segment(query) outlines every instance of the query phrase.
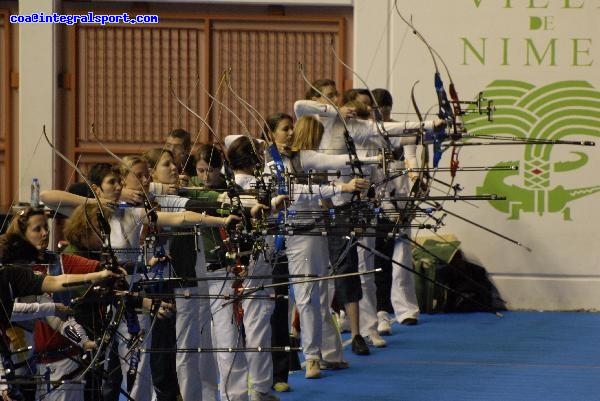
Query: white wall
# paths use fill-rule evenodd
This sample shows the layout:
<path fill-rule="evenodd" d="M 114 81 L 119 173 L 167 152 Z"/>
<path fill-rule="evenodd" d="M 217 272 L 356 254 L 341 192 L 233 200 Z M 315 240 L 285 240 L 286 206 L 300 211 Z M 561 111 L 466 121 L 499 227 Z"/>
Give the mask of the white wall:
<path fill-rule="evenodd" d="M 600 164 L 599 148 L 558 145 L 545 148 L 547 153 L 534 160 L 546 163 L 543 168 L 549 176 L 544 185 L 536 189 L 526 181 L 525 175 L 534 169 L 525 163 L 527 147 L 519 146 L 465 147 L 460 154 L 461 166 L 490 166 L 502 161 L 515 161 L 522 170 L 498 185 L 511 200 L 514 211 L 523 200 L 533 202 L 516 217 L 496 210 L 488 201 L 473 204 L 445 202 L 445 207 L 531 247 L 532 252 L 449 216 L 444 231 L 458 236 L 468 257 L 486 267 L 511 309 L 575 310 L 600 308 L 599 251 L 595 240 L 599 215 L 597 206 L 600 193 L 594 193 L 600 183 L 597 174 Z M 588 109 L 589 119 L 579 118 L 568 126 L 566 140 L 579 139 L 593 141 L 600 135 L 600 76 L 597 72 L 600 36 L 597 23 L 600 12 L 596 2 L 581 0 L 488 1 L 406 0 L 399 3 L 404 16 L 413 18 L 414 25 L 446 62 L 462 99 L 472 99 L 495 80 L 512 80 L 525 82 L 535 88 L 527 92 L 532 98 L 541 99 L 534 91 L 562 81 L 582 81 L 590 87 L 557 94 L 558 90 L 548 92 L 542 106 L 562 101 L 570 103 L 571 111 L 564 107 L 544 116 L 535 114 L 531 103 L 524 102 L 516 108 L 532 119 L 528 136 L 540 126 L 539 138 L 560 132 L 557 124 L 579 110 Z M 434 66 L 426 46 L 415 37 L 395 12 L 392 0 L 355 1 L 355 69 L 374 87 L 387 84 L 394 96 L 396 119 L 415 119 L 414 115 L 400 114 L 413 111 L 409 99 L 411 86 L 417 81 L 415 96 L 422 111 L 437 104 L 433 84 Z M 487 173 L 459 173 L 455 180 L 464 187 L 463 195 L 475 194 L 477 187 L 483 185 Z M 569 171 L 559 171 L 561 162 L 571 162 L 580 158 L 574 152 L 583 152 L 589 159 L 585 165 Z M 463 37 L 479 49 L 486 40 L 485 62 L 481 62 L 465 48 Z M 559 211 L 548 211 L 552 204 L 582 193 L 576 188 L 586 188 L 589 195 L 567 202 Z M 511 107 L 498 104 L 496 121 L 488 127 L 499 127 Z M 587 107 L 579 91 L 585 92 L 596 101 Z M 441 168 L 449 165 L 449 151 L 440 162 Z M 507 122 L 499 132 L 510 133 L 511 124 Z M 541 54 L 541 63 L 534 58 L 533 47 Z M 551 50 L 544 52 L 549 44 L 554 44 L 554 59 Z M 444 81 L 448 84 L 448 77 L 440 64 Z M 386 23 L 386 16 L 391 14 L 391 23 Z M 567 116 L 559 117 L 560 111 L 566 111 Z M 565 190 L 562 196 L 558 194 L 562 186 Z M 549 126 L 542 125 L 545 117 Z M 531 149 L 543 150 L 541 145 Z"/>
<path fill-rule="evenodd" d="M 52 140 L 55 130 L 55 98 L 56 92 L 55 45 L 55 24 L 19 24 L 19 175 L 18 180 L 20 201 L 29 202 L 30 196 L 30 185 L 33 177 L 39 178 L 42 189 L 48 189 L 53 187 L 53 154 L 50 148 L 42 136 L 42 128 L 45 124 L 48 136 Z M 37 1 L 19 1 L 19 14 L 26 15 L 37 12 L 52 14 L 57 9 L 55 0 L 41 0 Z"/>

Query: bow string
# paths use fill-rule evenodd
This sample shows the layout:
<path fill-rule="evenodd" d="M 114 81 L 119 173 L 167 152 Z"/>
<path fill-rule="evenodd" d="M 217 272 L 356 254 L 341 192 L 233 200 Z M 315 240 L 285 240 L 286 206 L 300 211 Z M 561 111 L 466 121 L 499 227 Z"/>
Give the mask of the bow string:
<path fill-rule="evenodd" d="M 97 219 L 99 227 L 95 227 L 85 215 L 92 230 L 102 241 L 102 266 L 107 269 L 117 273 L 119 270 L 119 265 L 110 241 L 110 226 L 104 212 L 102 203 L 88 178 L 83 173 L 80 168 L 61 152 L 56 147 L 49 139 L 44 126 L 43 129 L 43 135 L 46 141 L 54 153 L 64 161 L 79 174 L 84 183 L 88 186 L 98 205 L 98 210 Z M 78 377 L 83 378 L 90 370 L 94 368 L 98 360 L 104 353 L 114 336 L 119 322 L 126 314 L 130 315 L 132 311 L 128 311 L 126 299 L 120 298 L 117 302 L 111 318 L 107 322 L 98 341 L 98 347 L 94 355 L 91 359 L 88 365 Z M 79 300 L 81 301 L 105 290 L 103 290 L 100 286 L 91 285 Z M 134 319 L 130 317 L 130 323 L 131 333 L 137 335 L 139 332 L 139 322 L 137 323 L 138 331 L 132 325 L 136 326 Z M 118 280 L 113 283 L 113 287 L 110 293 L 114 296 L 114 290 L 123 286 L 122 280 Z"/>

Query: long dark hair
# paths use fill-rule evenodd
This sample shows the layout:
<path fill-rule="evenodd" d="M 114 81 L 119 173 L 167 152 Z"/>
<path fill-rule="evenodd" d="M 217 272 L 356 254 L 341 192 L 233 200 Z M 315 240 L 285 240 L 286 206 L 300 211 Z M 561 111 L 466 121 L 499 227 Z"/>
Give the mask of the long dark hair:
<path fill-rule="evenodd" d="M 223 166 L 223 157 L 221 151 L 217 147 L 212 144 L 203 143 L 198 146 L 197 150 L 194 155 L 195 162 L 202 160 L 205 162 L 211 167 L 219 169 Z"/>
<path fill-rule="evenodd" d="M 309 87 L 305 93 L 305 99 L 309 100 L 313 98 L 314 97 L 318 97 L 322 96 L 319 94 L 315 88 L 319 90 L 320 92 L 324 87 L 331 86 L 336 86 L 335 81 L 334 81 L 330 79 L 320 79 L 313 82 L 311 87 Z"/>
<path fill-rule="evenodd" d="M 32 216 L 41 215 L 45 215 L 45 209 L 29 207 L 29 206 L 16 212 L 8 227 L 6 231 L 7 234 L 15 234 L 20 236 L 24 239 L 26 233 L 29 220 Z"/>
<path fill-rule="evenodd" d="M 39 262 L 42 255 L 38 249 L 30 242 L 26 238 L 25 234 L 27 230 L 27 226 L 30 218 L 37 215 L 45 215 L 44 209 L 38 208 L 27 207 L 16 212 L 9 225 L 5 234 L 0 236 L 0 263 L 27 263 L 35 261 Z"/>
<path fill-rule="evenodd" d="M 281 112 L 277 112 L 269 115 L 266 119 L 266 124 L 264 127 L 264 133 L 273 132 L 275 131 L 280 121 L 287 119 L 288 119 L 293 122 L 293 117 L 286 113 Z"/>
<path fill-rule="evenodd" d="M 262 156 L 256 153 L 262 149 L 262 147 L 258 140 L 245 136 L 241 136 L 233 141 L 229 146 L 227 153 L 228 159 L 232 168 L 235 170 L 252 170 L 257 166 L 262 164 Z"/>
<path fill-rule="evenodd" d="M 0 236 L 0 263 L 4 264 L 17 263 L 23 263 L 42 262 L 44 258 L 45 254 L 40 252 L 34 245 L 23 237 L 17 234 L 11 234 L 7 233 Z"/>

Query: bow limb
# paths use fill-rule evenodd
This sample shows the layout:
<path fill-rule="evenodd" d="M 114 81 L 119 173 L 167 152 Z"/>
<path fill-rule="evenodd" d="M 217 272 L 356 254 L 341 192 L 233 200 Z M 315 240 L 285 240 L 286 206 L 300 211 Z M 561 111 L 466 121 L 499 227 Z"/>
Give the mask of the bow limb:
<path fill-rule="evenodd" d="M 229 107 L 205 90 L 205 91 L 209 97 L 227 111 L 235 118 L 245 131 L 247 136 L 250 140 L 250 144 L 253 151 L 259 160 L 262 158 L 260 153 L 256 147 L 252 136 L 250 131 L 248 127 L 240 117 Z M 238 101 L 246 108 L 246 103 L 231 87 L 228 74 L 228 70 L 225 70 L 223 74 L 223 81 L 226 85 L 229 90 Z M 259 180 L 261 179 L 260 175 L 258 171 L 258 166 L 256 166 L 254 173 L 255 177 Z M 269 138 L 265 138 L 266 142 L 270 144 Z M 255 115 L 252 113 L 250 113 L 254 119 L 256 119 Z M 256 111 L 255 109 L 252 110 Z"/>
<path fill-rule="evenodd" d="M 24 186 L 24 178 L 31 169 L 31 165 L 38 147 L 41 141 L 42 134 L 41 133 L 33 150 L 32 155 L 29 160 L 27 164 L 20 174 L 16 190 L 9 199 L 10 203 L 7 208 L 6 212 L 6 216 L 0 222 L 0 232 L 4 232 L 6 228 L 8 223 L 10 223 L 10 212 L 14 206 L 19 203 L 19 188 Z M 0 208 L 4 206 L 5 205 L 0 205 Z"/>
<path fill-rule="evenodd" d="M 332 43 L 330 43 L 330 47 L 335 59 L 355 76 L 357 77 L 367 90 L 373 103 L 373 115 L 378 134 L 380 135 L 384 142 L 385 146 L 381 151 L 382 155 L 382 166 L 384 175 L 388 181 L 391 173 L 388 170 L 388 160 L 392 160 L 394 153 L 393 146 L 389 138 L 389 134 L 385 128 L 382 111 L 379 104 L 371 89 L 363 78 L 353 69 L 339 57 Z"/>
<path fill-rule="evenodd" d="M 103 210 L 101 201 L 93 187 L 91 183 L 86 176 L 77 165 L 73 162 L 66 156 L 58 150 L 55 146 L 50 140 L 46 132 L 44 124 L 43 129 L 43 135 L 46 141 L 54 153 L 58 156 L 71 167 L 74 171 L 78 173 L 81 178 L 88 187 L 98 205 L 99 212 L 102 218 L 106 221 L 106 217 Z M 93 225 L 91 227 L 94 232 L 103 242 L 108 241 L 110 247 L 110 236 L 102 230 L 106 227 L 99 227 L 100 231 L 99 233 Z"/>
<path fill-rule="evenodd" d="M 267 194 L 268 202 L 262 202 L 270 206 L 271 201 L 272 183 L 266 184 L 263 175 L 263 171 L 268 167 L 275 183 L 277 195 L 291 195 L 290 187 L 286 181 L 283 159 L 275 141 L 275 137 L 273 132 L 266 120 L 257 109 L 244 99 L 233 89 L 228 71 L 225 72 L 227 77 L 226 81 L 227 87 L 233 96 L 252 117 L 258 125 L 265 127 L 261 131 L 264 139 L 268 145 L 267 148 L 268 153 L 271 157 L 272 161 L 263 165 L 257 165 L 254 172 L 257 188 L 263 190 Z M 284 211 L 279 211 L 276 223 L 278 226 L 287 222 L 287 209 L 289 205 L 284 201 Z M 283 248 L 284 244 L 284 236 L 280 235 L 275 235 L 273 246 L 276 253 L 280 252 Z M 259 227 L 266 221 L 266 216 L 263 212 L 263 219 L 258 223 Z M 254 152 L 258 155 L 254 146 L 253 138 L 250 139 Z M 259 159 L 262 159 L 259 155 Z"/>
<path fill-rule="evenodd" d="M 403 16 L 398 7 L 397 0 L 394 1 L 394 6 L 398 15 L 401 19 L 413 32 L 417 37 L 426 47 L 432 60 L 435 69 L 434 82 L 437 95 L 439 108 L 438 115 L 441 118 L 453 118 L 453 111 L 448 101 L 448 98 L 444 89 L 438 64 L 438 59 L 441 61 L 451 80 L 447 66 L 439 54 L 416 28 L 413 23 Z M 455 88 L 453 84 L 451 88 Z"/>
<path fill-rule="evenodd" d="M 215 140 L 220 144 L 221 144 L 219 137 L 211 126 L 206 120 L 206 119 L 201 116 L 194 110 L 183 101 L 177 94 L 171 85 L 171 93 L 178 103 L 183 107 L 201 122 L 205 126 L 206 126 L 209 131 Z"/>
<path fill-rule="evenodd" d="M 423 127 L 424 121 L 423 117 L 416 100 L 415 89 L 419 81 L 416 81 L 411 88 L 411 102 L 421 126 L 420 130 L 421 148 L 421 167 L 412 187 L 411 186 L 410 197 L 418 198 L 425 196 L 429 193 L 429 181 L 430 177 L 429 172 L 429 151 L 428 146 L 425 142 L 425 132 Z M 411 208 L 416 208 L 415 202 L 411 201 L 406 205 Z M 413 212 L 410 210 L 409 214 Z"/>
<path fill-rule="evenodd" d="M 450 127 L 451 131 L 451 138 L 453 142 L 460 137 L 457 118 L 464 113 L 461 109 L 457 92 L 448 67 L 443 59 L 438 52 L 434 49 L 421 32 L 417 30 L 413 23 L 403 16 L 398 7 L 398 1 L 394 0 L 394 6 L 398 15 L 401 19 L 413 32 L 421 42 L 425 45 L 435 67 L 434 84 L 438 102 L 438 117 L 445 120 Z M 445 132 L 438 133 L 434 132 L 432 136 L 433 142 L 433 167 L 437 168 L 443 152 L 441 144 L 446 135 Z M 458 156 L 459 152 L 454 145 L 453 147 L 450 164 L 451 183 L 443 183 L 449 188 L 448 194 L 453 188 L 456 192 L 458 187 L 453 185 L 459 165 Z M 448 101 L 448 96 L 445 89 L 438 64 L 438 60 L 441 62 L 450 81 L 449 89 L 452 102 Z"/>
<path fill-rule="evenodd" d="M 419 40 L 425 45 L 433 63 L 435 69 L 434 80 L 434 84 L 438 101 L 438 117 L 451 123 L 455 130 L 456 128 L 456 124 L 454 112 L 448 100 L 437 61 L 439 57 L 448 72 L 447 66 L 439 56 L 439 54 L 429 43 L 421 33 L 421 32 L 417 30 L 413 23 L 403 16 L 398 7 L 397 0 L 394 1 L 394 6 L 398 15 L 405 24 L 410 27 Z M 443 135 L 434 134 L 433 137 L 434 156 L 433 161 L 433 166 L 437 168 L 442 153 L 441 142 L 443 138 Z"/>
<path fill-rule="evenodd" d="M 230 81 L 229 71 L 225 71 L 226 77 L 225 81 L 229 91 L 255 121 L 261 130 L 262 136 L 268 145 L 269 151 L 272 156 L 275 151 L 280 159 L 281 157 L 275 142 L 274 134 L 266 120 L 258 110 L 236 92 L 231 85 L 231 79 Z M 251 141 L 253 149 L 258 156 L 257 150 L 254 145 L 254 141 Z M 250 130 L 244 125 L 244 126 L 250 137 Z M 240 118 L 236 114 L 236 118 Z M 264 127 L 262 130 L 260 126 Z"/>
<path fill-rule="evenodd" d="M 226 71 L 226 85 L 230 92 L 255 121 L 261 130 L 262 136 L 267 144 L 267 150 L 273 161 L 274 165 L 271 169 L 276 182 L 278 195 L 291 195 L 285 177 L 285 169 L 280 151 L 275 141 L 274 133 L 266 120 L 258 110 L 236 92 L 231 85 L 230 74 Z M 255 175 L 259 183 L 266 188 L 261 169 L 266 166 L 256 166 Z M 254 142 L 251 140 L 252 148 L 258 156 L 257 150 L 254 146 Z"/>
<path fill-rule="evenodd" d="M 230 92 L 234 97 L 244 108 L 255 121 L 263 134 L 263 139 L 270 145 L 275 144 L 274 135 L 268 124 L 266 120 L 258 110 L 236 92 L 231 85 L 230 71 L 225 71 L 226 78 L 225 80 L 227 87 Z M 247 133 L 250 133 L 249 129 Z"/>
<path fill-rule="evenodd" d="M 117 270 L 116 258 L 110 242 L 110 229 L 103 209 L 103 205 L 101 201 L 89 180 L 83 173 L 78 166 L 56 148 L 49 138 L 43 126 L 43 135 L 46 141 L 56 155 L 58 156 L 77 172 L 89 188 L 95 199 L 98 205 L 99 223 L 98 230 L 91 222 L 90 226 L 95 234 L 102 240 L 105 258 L 104 267 L 114 271 Z M 115 334 L 109 331 L 122 317 L 124 306 L 114 311 L 109 322 L 103 331 L 100 344 L 94 355 L 88 365 L 79 376 L 79 379 L 83 378 L 94 366 L 108 344 Z"/>
<path fill-rule="evenodd" d="M 197 87 L 199 86 L 213 101 L 211 103 L 203 120 L 206 121 L 211 111 L 215 101 L 217 101 L 216 98 L 209 93 L 200 82 L 200 78 L 198 75 L 195 86 Z M 186 166 L 192 156 L 192 151 L 198 142 L 199 142 L 201 129 L 200 131 L 199 129 L 190 147 L 190 151 L 182 167 Z M 172 94 L 176 99 L 180 105 L 186 107 L 185 105 L 189 99 L 184 103 L 176 94 L 173 87 L 171 77 L 169 77 L 169 87 Z M 217 93 L 219 92 L 223 82 L 223 79 L 220 79 L 219 84 L 217 89 Z M 207 125 L 203 121 L 203 125 Z M 210 129 L 212 127 L 207 127 Z"/>
<path fill-rule="evenodd" d="M 152 207 L 152 203 L 148 193 L 142 182 L 132 170 L 130 166 L 125 163 L 122 159 L 109 149 L 106 145 L 101 142 L 96 133 L 93 124 L 90 129 L 93 138 L 101 147 L 103 149 L 121 165 L 125 167 L 128 172 L 133 175 L 138 182 L 142 192 L 144 196 L 144 200 L 143 204 L 149 223 L 150 232 L 155 233 L 158 231 L 156 226 L 158 217 L 156 213 L 156 209 Z"/>
<path fill-rule="evenodd" d="M 224 167 L 223 165 L 227 188 L 227 194 L 230 200 L 231 212 L 241 217 L 245 227 L 246 226 L 240 194 L 236 187 L 235 179 L 226 153 L 224 143 L 207 121 L 194 110 L 181 100 L 172 87 L 171 88 L 171 92 L 179 104 L 194 116 L 203 124 L 207 127 L 215 142 L 218 143 L 221 148 L 221 152 L 223 155 Z"/>
<path fill-rule="evenodd" d="M 243 211 L 241 198 L 236 186 L 235 180 L 227 154 L 224 142 L 206 120 L 179 98 L 172 86 L 171 93 L 178 103 L 200 121 L 209 131 L 214 141 L 218 146 L 222 155 L 225 180 L 227 188 L 227 195 L 230 201 L 230 212 L 239 216 L 243 219 L 243 226 L 247 226 Z M 233 262 L 233 266 L 231 272 L 237 276 L 243 274 L 245 267 L 241 264 L 240 251 L 241 243 L 246 241 L 244 234 L 239 232 L 237 227 L 222 227 L 218 229 L 218 235 Z M 246 127 L 241 120 L 234 112 L 206 90 L 202 85 L 203 90 L 213 102 L 218 104 L 233 114 L 243 127 Z M 237 302 L 233 306 L 233 313 L 236 323 L 240 323 L 243 316 L 243 309 L 241 303 Z M 237 279 L 232 282 L 232 288 L 237 292 L 242 286 L 242 281 Z M 219 85 L 219 89 L 224 81 L 224 77 L 221 77 Z M 225 286 L 221 286 L 220 292 L 225 290 Z M 214 233 L 211 229 L 210 233 L 215 237 Z M 218 312 L 217 309 L 212 315 Z M 222 304 L 221 309 L 225 307 Z M 212 160 L 212 152 L 210 157 Z"/>
<path fill-rule="evenodd" d="M 178 103 L 200 121 L 205 126 L 206 126 L 212 136 L 214 141 L 219 144 L 225 165 L 224 168 L 227 185 L 229 189 L 228 194 L 233 207 L 237 209 L 241 208 L 241 199 L 239 198 L 239 194 L 231 191 L 235 183 L 232 176 L 232 172 L 227 157 L 224 143 L 206 119 L 201 116 L 194 110 L 179 98 L 173 87 L 171 87 L 171 93 Z M 212 100 L 216 98 L 211 96 Z"/>
<path fill-rule="evenodd" d="M 333 46 L 331 42 L 330 47 L 334 56 L 337 61 L 355 76 L 358 78 L 361 83 L 362 83 L 369 93 L 373 104 L 373 113 L 378 133 L 381 135 L 388 150 L 392 151 L 393 147 L 390 141 L 388 132 L 385 128 L 380 106 L 377 101 L 372 91 L 364 79 L 353 69 L 339 57 Z"/>
<path fill-rule="evenodd" d="M 398 0 L 394 0 L 394 7 L 398 15 L 401 19 L 413 32 L 424 44 L 426 46 L 431 57 L 435 68 L 436 73 L 439 73 L 439 69 L 435 55 L 437 53 L 420 32 L 416 28 L 413 23 L 403 16 L 399 9 L 398 4 L 397 5 Z"/>
<path fill-rule="evenodd" d="M 344 135 L 345 143 L 350 161 L 350 166 L 355 177 L 364 178 L 365 176 L 362 169 L 362 165 L 357 154 L 355 145 L 350 133 L 345 119 L 337 105 L 310 82 L 306 76 L 304 70 L 302 63 L 298 62 L 300 74 L 305 83 L 323 98 L 334 108 L 339 119 L 342 123 L 344 127 Z"/>
<path fill-rule="evenodd" d="M 206 119 L 201 116 L 194 110 L 184 102 L 180 98 L 175 91 L 173 87 L 171 87 L 171 92 L 177 102 L 195 117 L 204 125 L 206 126 L 213 138 L 216 143 L 218 143 L 221 148 L 221 153 L 223 154 L 223 158 L 226 163 L 226 167 L 224 165 L 226 178 L 228 182 L 228 186 L 231 185 L 231 181 L 232 177 L 227 177 L 232 174 L 227 157 L 224 143 L 211 126 Z M 239 200 L 239 204 L 241 208 L 241 200 Z M 212 95 L 211 98 L 216 100 Z M 239 198 L 239 195 L 236 196 Z"/>
<path fill-rule="evenodd" d="M 450 97 L 450 103 L 452 107 L 451 113 L 449 109 L 443 113 L 451 124 L 451 136 L 452 150 L 450 164 L 450 169 L 451 181 L 448 186 L 452 188 L 456 173 L 459 167 L 459 158 L 458 160 L 459 151 L 454 144 L 456 140 L 460 139 L 462 133 L 458 126 L 462 124 L 461 118 L 464 114 L 452 76 L 448 67 L 445 61 L 435 49 L 428 45 L 428 47 L 439 60 L 442 64 L 450 82 L 448 89 Z M 442 99 L 445 99 L 445 107 L 447 107 L 448 100 L 444 90 L 442 95 Z M 439 80 L 443 91 L 443 84 L 439 78 Z M 440 109 L 442 109 L 441 103 L 442 105 L 443 100 L 440 101 Z"/>
<path fill-rule="evenodd" d="M 427 48 L 435 67 L 435 84 L 439 107 L 439 117 L 444 119 L 450 124 L 451 128 L 450 134 L 452 150 L 450 165 L 451 182 L 447 186 L 452 189 L 456 173 L 459 167 L 458 151 L 455 145 L 455 141 L 461 138 L 463 131 L 461 118 L 465 113 L 461 106 L 463 102 L 459 99 L 455 84 L 447 64 L 437 50 L 433 48 L 421 33 L 417 30 L 412 22 L 407 20 L 400 12 L 397 4 L 397 0 L 395 0 L 394 6 L 399 17 L 412 29 L 414 34 L 422 41 Z M 449 89 L 450 100 L 448 100 L 448 96 L 445 91 L 439 70 L 437 60 L 439 60 L 443 66 L 449 81 Z M 436 158 L 440 157 L 443 151 L 440 146 L 434 142 Z M 488 120 L 492 111 L 492 107 L 488 105 Z M 444 136 L 440 138 L 436 136 L 436 142 L 440 143 Z M 479 113 L 481 113 L 481 106 L 478 100 Z M 434 159 L 434 166 L 437 167 L 437 161 Z"/>
<path fill-rule="evenodd" d="M 450 187 L 452 187 L 452 183 L 456 175 L 456 173 L 459 167 L 459 154 L 460 150 L 455 146 L 455 141 L 459 139 L 460 135 L 458 131 L 458 126 L 459 122 L 462 123 L 460 120 L 464 112 L 461 108 L 461 106 L 455 86 L 453 81 L 448 70 L 447 71 L 450 81 L 449 89 L 455 116 L 453 123 L 452 148 L 450 165 L 451 175 L 452 181 L 451 179 Z M 447 68 L 444 63 L 445 68 Z"/>
<path fill-rule="evenodd" d="M 212 100 L 222 108 L 224 109 L 231 114 L 242 127 L 246 133 L 247 136 L 252 136 L 248 127 L 240 117 L 230 108 L 211 94 L 204 88 L 202 88 L 210 99 Z"/>
<path fill-rule="evenodd" d="M 230 108 L 221 101 L 217 99 L 217 97 L 211 94 L 204 86 L 200 85 L 201 88 L 210 99 L 212 100 L 213 104 L 218 104 L 222 108 L 229 112 L 238 122 L 246 132 L 246 136 L 251 137 L 249 129 L 242 119 Z M 219 145 L 225 158 L 227 158 L 226 151 L 226 147 L 224 142 L 221 138 L 217 136 L 215 131 L 209 126 L 207 120 L 203 119 L 196 113 L 190 108 L 181 101 L 173 91 L 173 94 L 181 105 L 189 111 L 195 116 L 200 119 L 203 124 L 207 126 L 211 133 L 214 139 Z M 224 72 L 220 81 L 219 87 L 224 83 L 222 82 L 227 82 L 226 76 L 226 72 Z M 259 154 L 256 149 L 253 142 L 251 140 L 251 145 L 256 155 L 259 156 Z"/>

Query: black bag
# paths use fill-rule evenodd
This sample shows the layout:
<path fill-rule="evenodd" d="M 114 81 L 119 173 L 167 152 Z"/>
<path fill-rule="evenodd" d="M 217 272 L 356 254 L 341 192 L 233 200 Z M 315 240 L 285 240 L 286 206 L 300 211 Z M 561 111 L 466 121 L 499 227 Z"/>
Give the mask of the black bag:
<path fill-rule="evenodd" d="M 480 266 L 464 260 L 462 252 L 458 252 L 449 264 L 439 269 L 439 279 L 449 287 L 460 293 L 460 295 L 452 292 L 447 291 L 447 298 L 444 312 L 458 312 L 495 311 L 506 310 L 506 306 L 494 284 L 490 281 L 486 269 Z"/>
<path fill-rule="evenodd" d="M 466 312 L 506 310 L 505 302 L 501 298 L 496 287 L 489 279 L 486 270 L 482 267 L 464 260 L 459 241 L 440 241 L 428 239 L 422 245 L 413 247 L 413 264 L 416 271 L 454 291 L 450 291 L 420 276 L 415 276 L 415 286 L 420 309 L 425 313 L 448 312 Z"/>

